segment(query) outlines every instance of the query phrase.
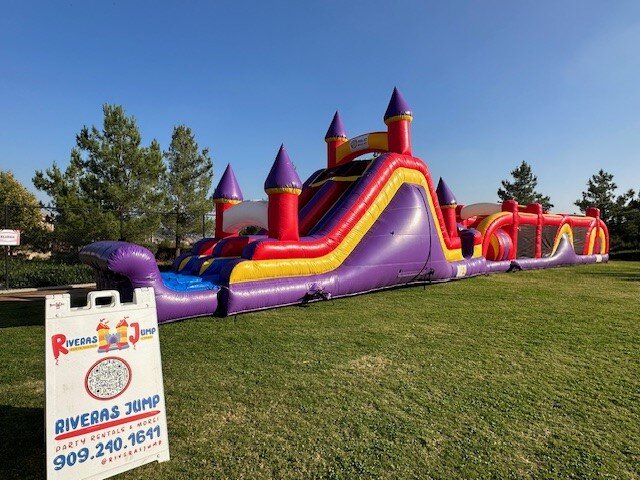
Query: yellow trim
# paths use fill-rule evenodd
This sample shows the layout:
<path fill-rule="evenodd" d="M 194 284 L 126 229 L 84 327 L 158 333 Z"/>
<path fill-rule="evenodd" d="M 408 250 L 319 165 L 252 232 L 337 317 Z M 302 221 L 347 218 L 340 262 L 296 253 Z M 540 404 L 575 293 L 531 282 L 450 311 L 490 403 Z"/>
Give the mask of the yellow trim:
<path fill-rule="evenodd" d="M 185 268 L 187 264 L 191 259 L 195 257 L 200 258 L 206 257 L 208 255 L 189 255 L 183 259 L 178 267 L 178 269 L 177 271 L 179 272 Z"/>
<path fill-rule="evenodd" d="M 201 276 L 209 267 L 214 262 L 215 258 L 211 258 L 206 260 L 202 263 L 202 264 L 199 270 L 199 275 Z"/>
<path fill-rule="evenodd" d="M 500 218 L 508 216 L 513 215 L 512 212 L 504 211 L 490 215 L 486 217 L 480 222 L 476 228 L 483 236 L 483 237 L 491 223 Z"/>
<path fill-rule="evenodd" d="M 225 204 L 223 203 L 234 204 L 241 203 L 241 200 L 230 199 L 222 198 L 217 198 L 212 200 L 215 203 L 220 203 Z"/>
<path fill-rule="evenodd" d="M 593 254 L 593 252 L 595 244 L 595 236 L 596 238 L 595 231 L 595 227 L 594 227 L 589 235 L 589 242 L 587 252 L 588 256 L 589 255 Z"/>
<path fill-rule="evenodd" d="M 589 245 L 588 249 L 587 254 L 592 255 L 595 253 L 594 251 L 596 235 L 595 234 L 595 225 L 591 232 L 589 240 Z M 600 254 L 606 253 L 605 250 L 606 237 L 603 229 L 599 228 L 598 236 L 600 240 Z"/>
<path fill-rule="evenodd" d="M 374 132 L 358 136 L 363 137 L 367 134 L 367 147 L 354 150 L 351 149 L 351 140 L 358 137 L 351 138 L 336 148 L 336 164 L 340 164 L 345 157 L 355 152 L 370 150 L 375 150 L 388 151 L 388 139 L 387 132 Z"/>
<path fill-rule="evenodd" d="M 224 257 L 212 257 L 204 261 L 201 266 L 199 272 L 199 276 L 201 276 L 214 264 L 216 260 L 222 260 L 222 259 L 226 260 L 236 258 L 241 258 L 238 256 L 226 256 Z"/>
<path fill-rule="evenodd" d="M 600 254 L 605 254 L 606 252 L 606 243 L 607 241 L 605 233 L 603 228 L 601 226 L 599 230 L 600 244 Z"/>
<path fill-rule="evenodd" d="M 333 137 L 327 137 L 325 138 L 325 142 L 330 143 L 328 142 L 342 140 L 347 140 L 348 137 L 346 136 L 335 136 Z"/>
<path fill-rule="evenodd" d="M 83 345 L 85 346 L 78 346 L 69 348 L 69 351 L 78 351 L 96 348 L 99 345 L 96 343 L 92 343 L 94 344 Z"/>
<path fill-rule="evenodd" d="M 183 270 L 186 266 L 189 261 L 193 258 L 193 255 L 188 255 L 190 256 L 185 257 L 180 263 L 177 270 L 179 272 Z"/>
<path fill-rule="evenodd" d="M 566 233 L 573 248 L 574 242 L 573 231 L 568 223 L 564 223 L 557 232 L 553 247 L 550 256 L 554 255 L 558 247 L 563 235 Z"/>
<path fill-rule="evenodd" d="M 412 115 L 404 114 L 400 114 L 402 115 L 398 115 L 390 117 L 385 120 L 385 124 L 388 125 L 397 121 L 401 121 L 402 120 L 410 122 L 414 119 Z"/>
<path fill-rule="evenodd" d="M 310 184 L 310 187 L 318 187 L 329 181 L 342 182 L 352 182 L 358 179 L 362 175 L 357 175 L 353 176 L 337 176 L 328 178 L 318 182 Z"/>
<path fill-rule="evenodd" d="M 426 196 L 431 216 L 435 224 L 439 240 L 446 260 L 450 262 L 459 261 L 464 259 L 460 248 L 451 250 L 446 247 L 442 230 L 437 219 L 436 210 L 425 178 L 420 171 L 402 167 L 396 170 L 381 190 L 371 206 L 349 232 L 343 240 L 334 250 L 323 256 L 315 258 L 307 258 L 248 260 L 237 264 L 230 274 L 229 284 L 280 277 L 297 277 L 323 274 L 336 269 L 342 264 L 364 237 L 392 200 L 401 186 L 406 183 L 422 186 Z M 482 244 L 474 246 L 473 257 L 482 256 Z"/>
<path fill-rule="evenodd" d="M 489 241 L 491 246 L 493 249 L 495 256 L 494 260 L 501 260 L 501 258 L 498 258 L 499 251 L 500 245 L 499 247 L 499 242 L 497 237 L 494 233 L 494 235 L 492 235 Z"/>
<path fill-rule="evenodd" d="M 265 191 L 268 195 L 272 194 L 285 193 L 289 193 L 298 195 L 303 191 L 299 188 L 291 187 L 273 187 L 275 188 L 271 188 L 265 189 Z"/>

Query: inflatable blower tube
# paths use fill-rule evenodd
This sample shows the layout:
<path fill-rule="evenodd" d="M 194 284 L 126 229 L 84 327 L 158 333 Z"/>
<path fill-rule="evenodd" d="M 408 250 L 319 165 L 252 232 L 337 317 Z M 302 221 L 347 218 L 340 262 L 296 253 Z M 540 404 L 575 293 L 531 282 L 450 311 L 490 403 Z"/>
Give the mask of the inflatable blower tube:
<path fill-rule="evenodd" d="M 501 212 L 502 210 L 502 205 L 497 203 L 477 203 L 463 206 L 460 211 L 460 216 L 462 220 L 466 220 L 473 217 L 478 216 L 486 216 Z"/>
<path fill-rule="evenodd" d="M 224 213 L 223 224 L 223 230 L 227 232 L 232 231 L 237 231 L 245 227 L 252 226 L 257 226 L 268 230 L 268 201 L 244 201 L 232 207 Z"/>

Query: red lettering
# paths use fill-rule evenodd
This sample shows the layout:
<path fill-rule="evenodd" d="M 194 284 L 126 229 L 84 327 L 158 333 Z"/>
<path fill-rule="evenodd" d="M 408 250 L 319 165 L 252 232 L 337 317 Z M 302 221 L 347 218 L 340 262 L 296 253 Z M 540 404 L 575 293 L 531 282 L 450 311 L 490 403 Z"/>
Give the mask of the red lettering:
<path fill-rule="evenodd" d="M 54 358 L 57 360 L 61 352 L 63 354 L 68 354 L 68 349 L 64 345 L 67 337 L 63 334 L 56 334 L 51 337 L 52 348 L 53 350 Z"/>
<path fill-rule="evenodd" d="M 139 341 L 140 335 L 140 330 L 139 323 L 135 322 L 130 325 L 134 328 L 134 334 L 130 336 L 129 337 L 129 341 L 134 345 Z"/>

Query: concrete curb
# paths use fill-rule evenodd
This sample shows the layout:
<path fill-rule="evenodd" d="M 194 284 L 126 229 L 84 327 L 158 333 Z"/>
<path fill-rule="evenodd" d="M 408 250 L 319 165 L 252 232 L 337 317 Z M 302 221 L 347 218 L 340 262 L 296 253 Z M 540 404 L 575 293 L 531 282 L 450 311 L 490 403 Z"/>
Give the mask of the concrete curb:
<path fill-rule="evenodd" d="M 26 288 L 16 289 L 0 290 L 0 296 L 5 295 L 17 294 L 22 293 L 28 293 L 44 291 L 64 290 L 68 290 L 86 288 L 96 288 L 96 283 L 86 283 L 84 284 L 77 284 L 57 286 L 34 288 Z"/>

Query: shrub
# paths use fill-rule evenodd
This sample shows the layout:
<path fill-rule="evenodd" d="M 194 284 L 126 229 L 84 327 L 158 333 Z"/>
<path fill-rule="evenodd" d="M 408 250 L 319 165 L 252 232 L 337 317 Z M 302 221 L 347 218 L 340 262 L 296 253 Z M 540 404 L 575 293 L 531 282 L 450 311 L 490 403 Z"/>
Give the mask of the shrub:
<path fill-rule="evenodd" d="M 49 260 L 29 260 L 17 258 L 11 258 L 9 265 L 9 284 L 10 288 L 21 288 L 58 286 L 82 283 L 89 283 L 94 281 L 94 276 L 91 268 L 82 264 L 73 264 Z M 4 277 L 4 267 L 3 264 L 1 268 L 2 276 L 2 281 L 1 285 L 4 289 L 7 281 Z"/>
<path fill-rule="evenodd" d="M 640 250 L 625 250 L 627 251 L 610 252 L 610 259 L 614 260 L 635 261 L 640 261 Z"/>

